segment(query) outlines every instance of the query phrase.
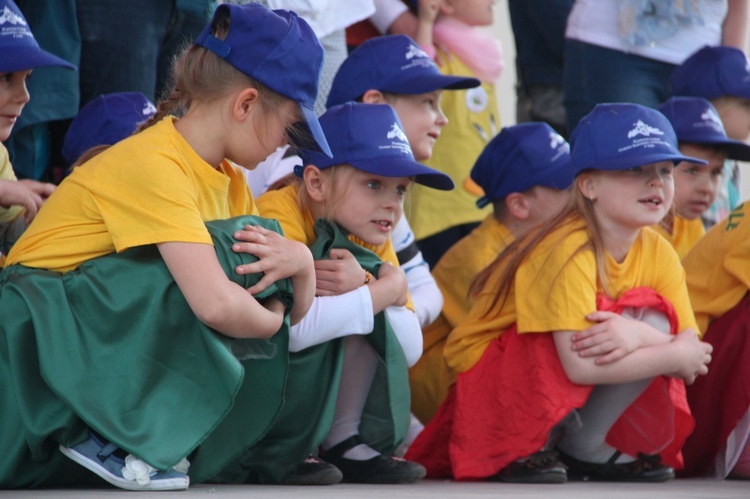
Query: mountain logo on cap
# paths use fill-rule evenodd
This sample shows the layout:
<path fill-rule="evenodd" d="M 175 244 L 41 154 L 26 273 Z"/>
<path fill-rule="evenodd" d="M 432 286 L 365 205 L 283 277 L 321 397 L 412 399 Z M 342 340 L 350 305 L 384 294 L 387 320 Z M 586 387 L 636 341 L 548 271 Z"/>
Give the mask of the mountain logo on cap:
<path fill-rule="evenodd" d="M 565 143 L 565 140 L 558 134 L 551 132 L 549 133 L 550 143 L 550 147 L 551 149 L 555 149 L 559 146 Z"/>
<path fill-rule="evenodd" d="M 393 123 L 392 128 L 388 131 L 387 136 L 388 139 L 392 139 L 397 138 L 403 142 L 408 142 L 408 140 L 405 133 L 397 123 Z"/>
<path fill-rule="evenodd" d="M 408 61 L 416 57 L 421 58 L 429 58 L 427 54 L 423 50 L 417 46 L 413 44 L 409 44 L 405 57 Z"/>
<path fill-rule="evenodd" d="M 156 112 L 157 110 L 154 104 L 149 101 L 149 102 L 145 103 L 144 107 L 142 110 L 142 114 L 145 116 L 153 116 Z"/>
<path fill-rule="evenodd" d="M 0 16 L 0 24 L 4 24 L 9 23 L 15 25 L 19 25 L 26 26 L 27 24 L 25 20 L 20 16 L 15 13 L 10 9 L 6 5 L 3 10 L 2 16 Z"/>
<path fill-rule="evenodd" d="M 639 120 L 634 124 L 634 128 L 628 133 L 628 138 L 631 139 L 639 135 L 644 135 L 642 136 L 648 137 L 652 135 L 664 135 L 664 132 L 658 129 L 659 128 L 652 127 L 646 124 L 641 120 Z"/>
<path fill-rule="evenodd" d="M 703 113 L 701 114 L 701 118 L 706 126 L 709 126 L 719 132 L 723 132 L 723 126 L 720 118 L 717 114 L 713 109 L 708 109 Z"/>

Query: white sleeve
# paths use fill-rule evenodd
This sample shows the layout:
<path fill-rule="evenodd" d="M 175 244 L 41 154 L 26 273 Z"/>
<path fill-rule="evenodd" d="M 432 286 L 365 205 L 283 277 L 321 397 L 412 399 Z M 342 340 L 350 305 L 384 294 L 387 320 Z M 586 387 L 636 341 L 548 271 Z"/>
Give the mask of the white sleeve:
<path fill-rule="evenodd" d="M 434 278 L 431 274 L 428 265 L 424 260 L 420 252 L 409 261 L 401 265 L 406 275 L 409 292 L 411 296 L 419 323 L 421 327 L 425 327 L 433 322 L 438 316 L 442 309 L 444 301 L 443 296 Z"/>
<path fill-rule="evenodd" d="M 361 286 L 355 290 L 336 296 L 316 297 L 307 313 L 301 321 L 290 328 L 289 350 L 294 352 L 344 336 L 356 334 L 368 334 L 372 332 L 374 325 L 374 320 L 371 295 L 367 286 Z"/>
<path fill-rule="evenodd" d="M 422 332 L 415 313 L 405 307 L 390 306 L 385 309 L 385 315 L 399 342 L 402 348 L 406 358 L 407 364 L 410 367 L 416 364 L 422 354 L 423 345 Z"/>
<path fill-rule="evenodd" d="M 381 34 L 385 34 L 396 19 L 408 9 L 404 2 L 397 0 L 374 0 L 375 8 L 375 12 L 369 19 L 371 22 Z"/>

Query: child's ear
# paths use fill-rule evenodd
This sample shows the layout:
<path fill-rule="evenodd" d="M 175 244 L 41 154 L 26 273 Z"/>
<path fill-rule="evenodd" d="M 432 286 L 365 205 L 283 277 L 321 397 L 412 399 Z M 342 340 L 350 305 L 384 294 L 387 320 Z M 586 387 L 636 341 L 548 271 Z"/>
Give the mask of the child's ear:
<path fill-rule="evenodd" d="M 384 95 L 378 90 L 373 89 L 369 89 L 363 94 L 362 98 L 362 102 L 368 104 L 382 104 L 387 103 Z"/>
<path fill-rule="evenodd" d="M 320 169 L 313 165 L 307 165 L 303 171 L 303 180 L 307 193 L 312 200 L 316 202 L 324 202 L 325 198 L 327 177 Z"/>
<path fill-rule="evenodd" d="M 235 118 L 240 121 L 244 121 L 249 116 L 250 116 L 255 105 L 259 104 L 260 100 L 259 94 L 257 89 L 248 87 L 239 92 L 234 99 L 232 107 L 232 113 Z"/>
<path fill-rule="evenodd" d="M 581 173 L 576 177 L 574 184 L 574 188 L 578 189 L 584 197 L 592 201 L 595 201 L 597 196 L 596 191 L 594 180 L 592 176 L 588 173 Z"/>
<path fill-rule="evenodd" d="M 519 220 L 524 221 L 528 219 L 531 213 L 531 208 L 528 199 L 524 194 L 518 192 L 514 192 L 507 195 L 504 202 L 508 213 L 515 218 Z"/>

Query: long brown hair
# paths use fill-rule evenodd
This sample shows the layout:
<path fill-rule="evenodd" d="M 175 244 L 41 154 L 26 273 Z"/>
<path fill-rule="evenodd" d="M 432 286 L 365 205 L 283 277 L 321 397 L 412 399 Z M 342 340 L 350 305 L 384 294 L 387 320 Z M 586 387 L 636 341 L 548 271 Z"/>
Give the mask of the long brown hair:
<path fill-rule="evenodd" d="M 567 232 L 561 233 L 561 239 L 580 229 L 578 221 L 583 221 L 589 236 L 589 240 L 576 249 L 569 257 L 568 261 L 583 250 L 592 249 L 595 255 L 599 279 L 606 293 L 608 290 L 609 274 L 607 270 L 605 247 L 594 211 L 593 202 L 585 197 L 578 187 L 577 180 L 574 184 L 571 199 L 561 212 L 550 220 L 543 222 L 509 245 L 484 269 L 475 277 L 469 289 L 470 296 L 476 296 L 485 289 L 491 276 L 497 272 L 501 272 L 499 282 L 494 290 L 496 302 L 501 300 L 501 307 L 504 305 L 518 269 L 531 252 L 548 236 L 562 227 L 567 227 Z M 595 172 L 584 172 L 589 175 Z"/>

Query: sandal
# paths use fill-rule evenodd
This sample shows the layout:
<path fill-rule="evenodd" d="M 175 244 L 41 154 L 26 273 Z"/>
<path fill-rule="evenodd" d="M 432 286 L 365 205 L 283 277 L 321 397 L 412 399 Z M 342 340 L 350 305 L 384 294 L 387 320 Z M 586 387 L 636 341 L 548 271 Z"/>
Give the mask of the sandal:
<path fill-rule="evenodd" d="M 572 457 L 560 452 L 561 461 L 568 467 L 568 475 L 570 479 L 590 481 L 639 482 L 665 482 L 675 478 L 675 472 L 673 468 L 662 463 L 660 455 L 648 455 L 640 453 L 635 461 L 627 463 L 616 463 L 617 458 L 622 454 L 617 450 L 606 463 L 591 463 L 580 461 Z"/>

